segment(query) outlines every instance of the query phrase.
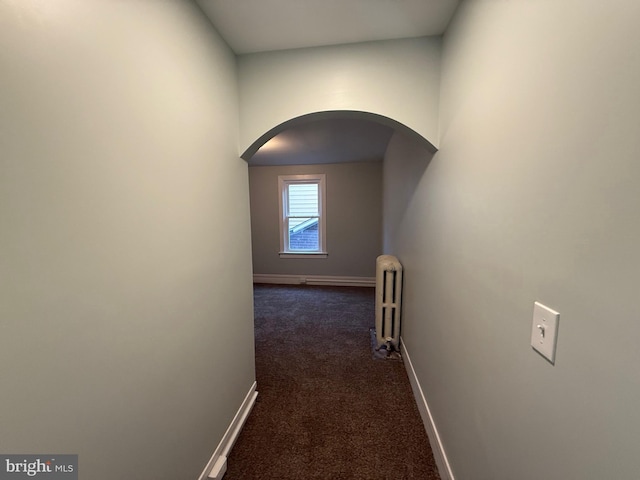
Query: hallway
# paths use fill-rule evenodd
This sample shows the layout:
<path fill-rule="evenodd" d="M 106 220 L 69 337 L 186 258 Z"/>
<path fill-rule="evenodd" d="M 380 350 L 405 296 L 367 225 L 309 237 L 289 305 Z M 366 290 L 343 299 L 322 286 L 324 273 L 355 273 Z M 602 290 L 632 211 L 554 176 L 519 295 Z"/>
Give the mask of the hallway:
<path fill-rule="evenodd" d="M 390 476 L 377 467 L 389 467 L 399 479 L 428 469 L 409 431 L 424 432 L 413 407 L 396 404 L 410 393 L 400 365 L 373 363 L 367 353 L 372 315 L 342 308 L 338 299 L 323 300 L 321 322 L 312 320 L 313 302 L 289 299 L 258 317 L 258 374 L 255 362 L 253 281 L 292 278 L 368 282 L 378 254 L 394 254 L 403 264 L 403 341 L 416 403 L 427 426 L 442 480 L 637 479 L 640 471 L 639 284 L 640 127 L 640 1 L 384 0 L 389 16 L 371 2 L 183 0 L 0 0 L 0 272 L 0 441 L 6 454 L 78 455 L 80 469 L 93 480 L 206 480 L 215 465 L 222 470 L 238 423 L 259 391 L 256 407 L 228 463 L 229 478 L 294 478 L 296 469 L 335 478 Z M 274 146 L 273 155 L 309 147 L 306 125 L 337 115 L 343 120 L 375 120 L 392 131 L 381 158 L 366 156 L 354 163 L 277 166 L 250 163 L 258 150 Z M 283 252 L 278 176 L 326 174 L 326 251 L 295 259 Z M 433 16 L 406 9 L 413 6 L 449 5 L 439 29 L 395 36 L 343 37 L 358 27 L 426 24 Z M 536 302 L 561 314 L 554 363 L 541 356 L 532 345 Z M 268 43 L 284 34 L 283 26 L 298 32 L 308 44 Z M 232 35 L 265 35 L 250 49 L 232 45 Z M 227 5 L 242 27 L 226 29 L 226 15 L 204 5 Z M 279 143 L 281 134 L 296 128 L 302 142 Z M 326 43 L 310 37 L 307 22 L 326 34 Z M 300 323 L 288 323 L 276 312 L 293 313 Z M 314 149 L 313 161 L 328 160 Z M 341 142 L 354 147 L 353 134 Z"/>
<path fill-rule="evenodd" d="M 412 479 L 433 480 L 440 479 L 402 362 L 390 360 L 373 360 L 369 329 L 374 325 L 374 288 L 255 285 L 256 372 L 259 392 L 256 404 L 229 458 L 225 480 L 266 478 L 279 479 L 335 478 L 346 479 Z"/>

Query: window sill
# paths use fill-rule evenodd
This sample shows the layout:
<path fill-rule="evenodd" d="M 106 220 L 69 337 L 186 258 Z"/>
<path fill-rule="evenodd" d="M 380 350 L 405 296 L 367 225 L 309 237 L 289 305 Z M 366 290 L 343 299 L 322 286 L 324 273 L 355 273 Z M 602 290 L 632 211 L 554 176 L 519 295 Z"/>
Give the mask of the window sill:
<path fill-rule="evenodd" d="M 298 259 L 321 258 L 327 258 L 329 253 L 325 252 L 280 252 L 279 254 L 280 258 Z"/>

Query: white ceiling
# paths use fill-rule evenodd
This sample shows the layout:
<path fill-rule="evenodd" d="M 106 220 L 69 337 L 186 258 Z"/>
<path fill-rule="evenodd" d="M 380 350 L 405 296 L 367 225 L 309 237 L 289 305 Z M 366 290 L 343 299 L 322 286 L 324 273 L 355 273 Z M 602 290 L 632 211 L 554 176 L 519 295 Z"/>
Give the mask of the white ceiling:
<path fill-rule="evenodd" d="M 370 41 L 441 35 L 445 30 L 460 0 L 196 0 L 217 30 L 237 55 L 242 54 Z M 247 161 L 252 165 L 285 165 L 378 160 L 382 158 L 393 130 L 374 121 L 344 118 L 319 120 L 296 126 L 279 134 L 266 144 Z"/>
<path fill-rule="evenodd" d="M 280 165 L 313 164 L 368 161 L 381 161 L 393 132 L 392 128 L 373 121 L 341 118 L 343 119 L 322 119 L 290 128 L 277 135 L 261 147 L 247 162 L 251 165 Z"/>
<path fill-rule="evenodd" d="M 444 32 L 460 0 L 197 0 L 197 2 L 235 53 L 242 54 L 267 51 L 370 41 L 438 35 Z"/>

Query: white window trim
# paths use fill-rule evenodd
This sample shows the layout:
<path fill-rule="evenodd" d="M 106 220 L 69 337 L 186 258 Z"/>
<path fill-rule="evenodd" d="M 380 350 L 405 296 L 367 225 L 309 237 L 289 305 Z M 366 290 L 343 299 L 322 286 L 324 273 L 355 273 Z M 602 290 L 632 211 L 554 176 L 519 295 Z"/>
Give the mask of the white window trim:
<path fill-rule="evenodd" d="M 280 258 L 327 258 L 328 254 L 326 248 L 326 174 L 306 174 L 304 175 L 284 175 L 278 176 L 279 208 Z M 288 250 L 288 236 L 285 230 L 286 221 L 285 214 L 285 203 L 286 187 L 291 184 L 300 183 L 308 183 L 310 182 L 317 183 L 319 187 L 319 251 L 310 251 Z"/>

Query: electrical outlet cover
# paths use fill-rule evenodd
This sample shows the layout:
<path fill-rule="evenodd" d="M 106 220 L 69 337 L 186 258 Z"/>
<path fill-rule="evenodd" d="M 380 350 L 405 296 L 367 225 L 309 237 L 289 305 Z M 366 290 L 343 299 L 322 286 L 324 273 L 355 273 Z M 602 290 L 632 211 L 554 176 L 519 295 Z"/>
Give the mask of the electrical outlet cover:
<path fill-rule="evenodd" d="M 531 346 L 554 365 L 555 357 L 559 319 L 560 314 L 553 310 L 538 302 L 534 302 L 533 320 L 531 334 Z"/>

